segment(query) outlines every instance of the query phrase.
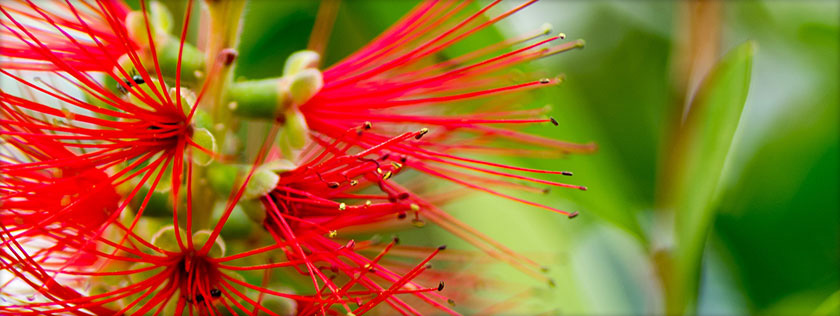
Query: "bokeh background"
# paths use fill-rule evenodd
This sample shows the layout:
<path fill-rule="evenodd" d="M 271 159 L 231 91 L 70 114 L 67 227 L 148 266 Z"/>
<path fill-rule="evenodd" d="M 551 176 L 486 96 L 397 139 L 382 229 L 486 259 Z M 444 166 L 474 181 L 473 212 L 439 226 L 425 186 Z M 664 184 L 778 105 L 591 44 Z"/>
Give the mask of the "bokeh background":
<path fill-rule="evenodd" d="M 528 131 L 557 139 L 599 144 L 596 154 L 551 158 L 506 158 L 500 161 L 531 167 L 575 171 L 575 177 L 558 179 L 588 186 L 590 191 L 562 190 L 526 197 L 582 213 L 576 220 L 477 193 L 445 206 L 459 217 L 511 247 L 546 264 L 555 286 L 537 282 L 501 264 L 481 269 L 481 273 L 505 283 L 505 292 L 491 284 L 471 290 L 478 296 L 515 302 L 515 310 L 497 309 L 497 313 L 588 315 L 660 314 L 677 311 L 707 315 L 837 315 L 840 307 L 838 222 L 838 60 L 840 5 L 837 1 L 731 1 L 698 3 L 685 1 L 602 1 L 544 0 L 500 23 L 495 30 L 484 32 L 454 50 L 466 50 L 540 28 L 545 21 L 572 39 L 585 38 L 587 47 L 535 62 L 525 71 L 537 74 L 565 74 L 568 81 L 558 88 L 542 89 L 522 104 L 535 108 L 550 104 L 561 126 L 535 126 Z M 249 78 L 275 76 L 289 53 L 306 47 L 318 7 L 316 1 L 252 0 L 247 12 L 238 75 Z M 342 1 L 325 56 L 328 65 L 355 50 L 407 12 L 417 1 Z M 447 239 L 454 248 L 471 249 L 439 229 L 428 227 L 400 236 L 409 242 Z M 715 67 L 749 77 L 750 81 L 708 75 Z M 699 114 L 685 109 L 705 107 L 717 110 Z M 690 262 L 683 269 L 677 262 Z M 711 147 L 701 147 L 711 138 Z"/>

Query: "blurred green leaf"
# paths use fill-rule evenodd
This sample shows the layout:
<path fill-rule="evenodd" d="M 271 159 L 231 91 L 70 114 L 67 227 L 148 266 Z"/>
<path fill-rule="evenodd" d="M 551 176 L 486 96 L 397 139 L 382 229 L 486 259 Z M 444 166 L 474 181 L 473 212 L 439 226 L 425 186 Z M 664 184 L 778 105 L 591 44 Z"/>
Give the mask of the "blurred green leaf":
<path fill-rule="evenodd" d="M 715 224 L 715 232 L 725 243 L 734 274 L 751 303 L 752 312 L 763 314 L 805 314 L 837 288 L 840 272 L 839 234 L 837 230 L 840 180 L 835 175 L 839 173 L 840 139 L 837 125 L 838 119 L 837 92 L 822 96 L 813 96 L 792 100 L 785 114 L 772 122 L 773 129 L 764 134 L 757 151 L 752 154 L 745 167 L 737 172 L 737 182 L 722 198 Z M 828 89 L 836 84 L 837 80 L 827 80 L 816 88 Z M 797 304 L 781 303 L 783 301 L 802 302 Z"/>
<path fill-rule="evenodd" d="M 820 315 L 836 315 L 840 314 L 840 291 L 836 291 L 831 295 L 822 303 L 816 308 L 812 314 L 813 316 Z"/>
<path fill-rule="evenodd" d="M 749 87 L 752 62 L 756 49 L 755 42 L 747 42 L 734 49 L 719 62 L 701 84 L 682 125 L 678 130 L 667 165 L 668 178 L 663 189 L 665 193 L 664 204 L 666 208 L 675 212 L 676 247 L 673 254 L 674 262 L 672 295 L 669 304 L 669 312 L 692 311 L 696 300 L 700 261 L 705 242 L 718 200 L 716 196 L 718 185 L 746 99 Z"/>

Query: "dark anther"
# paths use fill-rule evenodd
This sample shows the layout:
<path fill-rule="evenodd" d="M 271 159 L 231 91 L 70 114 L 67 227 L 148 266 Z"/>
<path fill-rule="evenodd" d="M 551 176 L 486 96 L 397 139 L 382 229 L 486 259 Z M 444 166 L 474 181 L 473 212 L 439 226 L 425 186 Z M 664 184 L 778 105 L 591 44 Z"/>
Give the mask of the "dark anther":
<path fill-rule="evenodd" d="M 388 159 L 390 157 L 390 153 L 388 153 L 384 154 L 381 158 L 380 156 L 380 161 L 384 161 Z"/>
<path fill-rule="evenodd" d="M 164 122 L 158 124 L 152 125 L 147 128 L 150 130 L 161 130 L 167 128 L 177 128 L 179 123 L 175 122 Z"/>
<path fill-rule="evenodd" d="M 572 176 L 573 174 L 572 172 L 566 171 L 562 171 L 561 174 L 565 176 Z"/>
<path fill-rule="evenodd" d="M 399 244 L 400 240 L 399 237 L 395 236 L 394 235 L 393 240 L 394 244 Z"/>
<path fill-rule="evenodd" d="M 546 78 L 544 78 L 539 80 L 539 83 L 543 84 L 547 84 L 551 82 L 550 79 Z"/>
<path fill-rule="evenodd" d="M 447 247 L 446 245 L 442 245 L 438 247 L 438 250 L 442 250 L 441 251 L 446 249 Z"/>
<path fill-rule="evenodd" d="M 404 200 L 410 197 L 409 193 L 405 192 L 400 193 L 397 197 L 401 200 Z"/>
<path fill-rule="evenodd" d="M 195 301 L 196 303 L 200 303 L 204 302 L 204 298 L 203 295 L 199 294 L 198 293 L 195 297 Z"/>
<path fill-rule="evenodd" d="M 400 162 L 404 164 L 405 164 L 407 160 L 407 156 L 404 155 L 400 157 Z"/>
<path fill-rule="evenodd" d="M 330 188 L 337 188 L 341 185 L 337 182 L 328 182 L 327 185 Z"/>
<path fill-rule="evenodd" d="M 551 188 L 550 188 L 546 187 L 548 188 L 543 188 L 542 192 L 543 194 L 547 194 L 551 192 Z"/>
<path fill-rule="evenodd" d="M 550 119 L 551 123 L 555 126 L 559 126 L 559 122 L 553 117 L 548 118 Z"/>
<path fill-rule="evenodd" d="M 130 86 L 135 86 L 146 83 L 142 76 L 135 74 L 130 79 L 126 79 L 124 80 L 125 86 L 132 87 Z M 127 93 L 127 89 L 122 85 L 118 84 L 117 88 L 121 93 L 125 94 Z"/>
<path fill-rule="evenodd" d="M 437 289 L 438 291 L 442 291 L 444 288 L 444 282 L 442 281 L 440 281 Z"/>
<path fill-rule="evenodd" d="M 570 219 L 574 218 L 580 214 L 576 211 L 568 215 L 569 220 Z"/>
<path fill-rule="evenodd" d="M 211 296 L 215 298 L 221 297 L 222 293 L 219 289 L 213 288 L 215 289 L 211 289 L 210 292 Z"/>
<path fill-rule="evenodd" d="M 367 130 L 371 129 L 372 127 L 372 123 L 370 121 L 366 121 L 365 123 L 364 121 L 364 129 Z"/>
<path fill-rule="evenodd" d="M 422 128 L 419 132 L 415 137 L 415 139 L 419 140 L 420 139 L 426 134 L 430 131 L 429 130 L 428 128 Z"/>
<path fill-rule="evenodd" d="M 399 213 L 397 217 L 399 218 L 397 219 L 405 219 L 407 215 L 405 212 L 400 212 L 402 213 Z"/>

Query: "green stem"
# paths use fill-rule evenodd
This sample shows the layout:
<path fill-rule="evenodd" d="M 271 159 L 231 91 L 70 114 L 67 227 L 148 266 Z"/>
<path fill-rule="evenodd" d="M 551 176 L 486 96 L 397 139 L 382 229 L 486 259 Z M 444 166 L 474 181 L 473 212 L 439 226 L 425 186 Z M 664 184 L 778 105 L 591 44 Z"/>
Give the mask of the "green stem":
<path fill-rule="evenodd" d="M 220 154 L 230 154 L 225 151 L 228 132 L 239 124 L 236 119 L 231 113 L 224 101 L 226 96 L 227 87 L 231 84 L 236 63 L 239 38 L 243 23 L 243 13 L 247 0 L 205 0 L 204 4 L 208 7 L 210 27 L 205 30 L 206 46 L 204 48 L 206 64 L 205 76 L 206 93 L 199 106 L 207 110 L 214 125 L 211 131 L 215 134 Z M 216 195 L 207 181 L 207 168 L 199 166 L 194 174 L 194 204 L 193 220 L 198 228 L 210 228 L 210 213 L 213 207 Z"/>

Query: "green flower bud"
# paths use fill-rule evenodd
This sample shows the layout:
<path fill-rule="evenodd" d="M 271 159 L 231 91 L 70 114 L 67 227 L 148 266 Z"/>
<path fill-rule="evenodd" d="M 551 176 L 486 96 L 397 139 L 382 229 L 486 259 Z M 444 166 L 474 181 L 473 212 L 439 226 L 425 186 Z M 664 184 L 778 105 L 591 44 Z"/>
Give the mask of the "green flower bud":
<path fill-rule="evenodd" d="M 264 163 L 262 167 L 272 171 L 278 174 L 296 169 L 298 165 L 288 160 L 283 159 L 274 160 L 266 163 Z"/>
<path fill-rule="evenodd" d="M 187 83 L 197 83 L 205 66 L 205 58 L 203 53 L 194 46 L 188 43 L 182 43 L 170 34 L 174 24 L 172 15 L 165 5 L 155 1 L 149 4 L 148 21 L 151 25 L 147 25 L 147 20 L 142 11 L 133 11 L 128 13 L 125 19 L 126 28 L 130 39 L 143 48 L 140 55 L 144 65 L 148 68 L 153 64 L 152 57 L 149 53 L 151 48 L 150 33 L 155 45 L 157 61 L 163 76 L 174 79 L 178 71 L 179 51 L 181 55 L 181 81 Z"/>
<path fill-rule="evenodd" d="M 176 238 L 174 225 L 169 225 L 162 228 L 156 232 L 153 236 L 151 240 L 151 244 L 163 250 L 174 252 L 180 252 L 180 247 Z M 186 232 L 182 229 L 180 229 L 179 234 L 182 244 L 186 245 L 186 241 L 185 236 Z"/>
<path fill-rule="evenodd" d="M 324 84 L 321 72 L 316 69 L 310 69 L 304 69 L 290 77 L 289 92 L 292 99 L 292 104 L 299 106 L 310 100 L 314 95 L 318 93 Z"/>
<path fill-rule="evenodd" d="M 193 245 L 197 248 L 201 248 L 208 242 L 211 235 L 213 231 L 207 230 L 201 230 L 193 233 L 192 239 Z M 208 256 L 212 258 L 219 258 L 224 256 L 226 249 L 226 245 L 220 236 L 215 239 L 214 244 L 209 251 Z"/>
<path fill-rule="evenodd" d="M 267 216 L 266 211 L 263 205 L 260 201 L 256 200 L 241 200 L 237 205 L 241 206 L 245 214 L 254 222 L 260 225 L 262 225 L 265 220 Z"/>
<path fill-rule="evenodd" d="M 288 138 L 288 143 L 292 149 L 299 150 L 303 148 L 309 138 L 309 129 L 304 115 L 298 110 L 294 108 L 290 108 L 285 113 L 285 125 L 282 132 L 284 137 Z"/>
<path fill-rule="evenodd" d="M 195 128 L 192 137 L 193 142 L 205 149 L 215 153 L 218 149 L 216 143 L 215 138 L 209 130 L 205 128 Z M 192 161 L 201 166 L 207 166 L 214 160 L 213 156 L 197 148 L 192 148 Z"/>
<path fill-rule="evenodd" d="M 210 130 L 213 126 L 213 122 L 211 116 L 205 111 L 200 109 L 196 109 L 195 113 L 192 120 L 192 125 L 197 128 L 204 128 Z"/>
<path fill-rule="evenodd" d="M 182 83 L 194 84 L 198 82 L 205 67 L 205 57 L 203 53 L 194 46 L 188 43 L 184 43 L 181 53 L 181 79 Z M 159 66 L 163 75 L 173 81 L 178 71 L 178 55 L 181 48 L 180 41 L 174 39 L 158 41 L 159 36 L 155 41 Z M 172 37 L 168 33 L 167 38 Z"/>
<path fill-rule="evenodd" d="M 180 89 L 170 88 L 169 93 L 170 97 L 175 101 L 172 102 L 177 102 L 176 96 L 177 98 L 180 94 L 180 103 L 182 111 L 185 115 L 189 115 L 191 111 L 191 107 L 196 101 L 196 96 L 192 90 L 182 87 Z"/>
<path fill-rule="evenodd" d="M 230 85 L 227 92 L 228 105 L 233 113 L 240 116 L 251 118 L 274 119 L 281 115 L 291 103 L 291 98 L 288 92 L 288 86 L 287 81 L 282 78 L 273 78 L 269 79 L 237 82 Z"/>
<path fill-rule="evenodd" d="M 255 199 L 266 195 L 275 188 L 280 178 L 276 173 L 266 168 L 259 167 L 254 172 L 247 184 L 242 198 L 247 200 L 251 199 Z"/>
<path fill-rule="evenodd" d="M 289 56 L 286 61 L 283 72 L 283 76 L 288 76 L 296 74 L 305 69 L 312 68 L 317 68 L 320 61 L 320 55 L 316 52 L 308 50 L 301 50 L 303 51 L 298 51 Z"/>

